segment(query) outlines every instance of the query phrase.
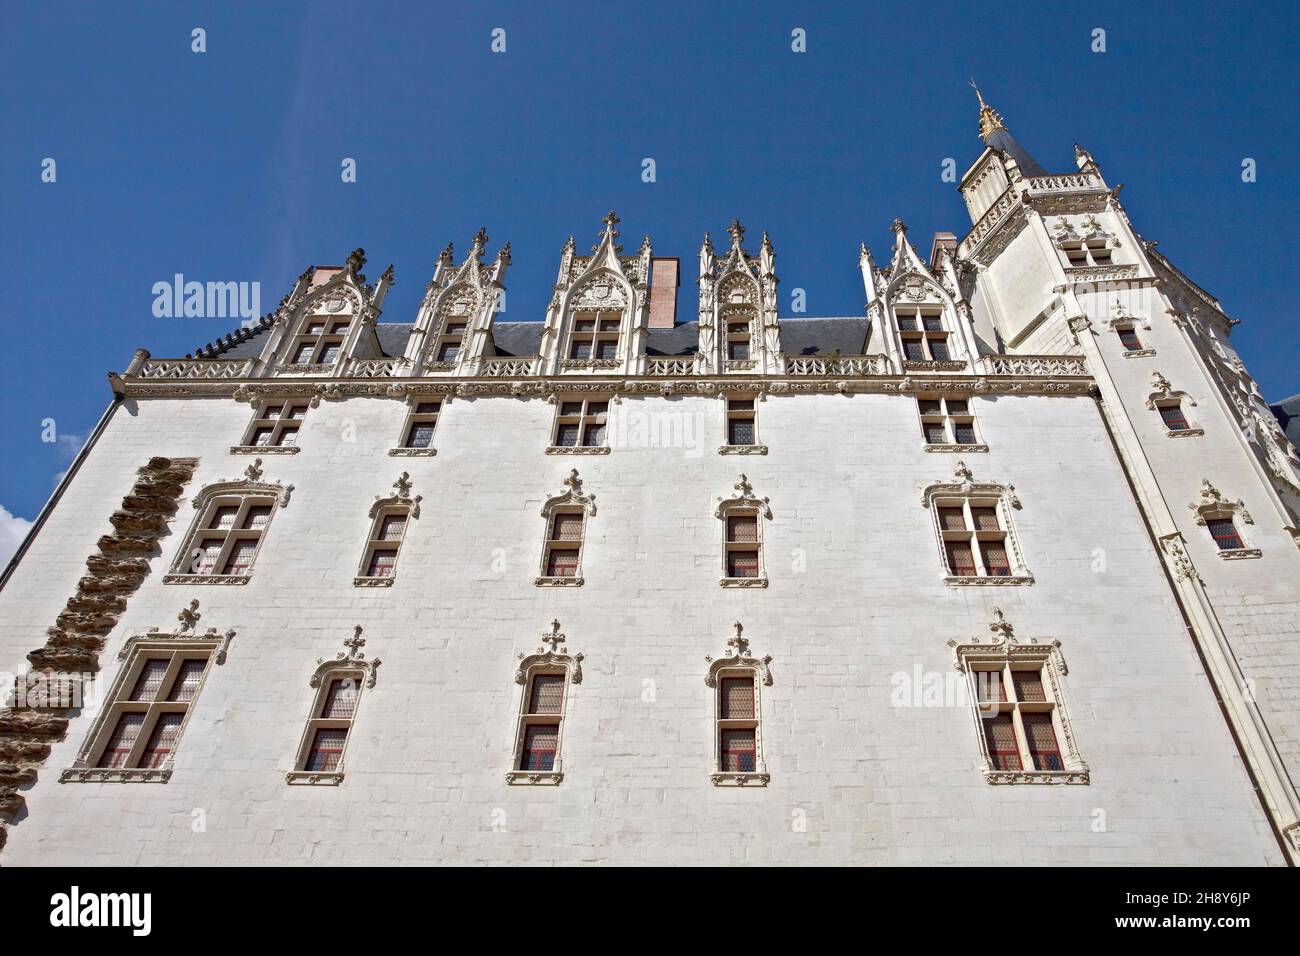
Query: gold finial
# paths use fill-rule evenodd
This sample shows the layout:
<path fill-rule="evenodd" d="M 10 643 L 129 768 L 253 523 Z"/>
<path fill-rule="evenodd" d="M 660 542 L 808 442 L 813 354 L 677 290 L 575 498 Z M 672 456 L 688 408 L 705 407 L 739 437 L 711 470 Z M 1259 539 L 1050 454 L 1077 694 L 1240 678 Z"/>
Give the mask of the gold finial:
<path fill-rule="evenodd" d="M 980 107 L 980 135 L 987 145 L 990 135 L 998 130 L 1007 131 L 1002 118 L 996 110 L 987 104 L 973 78 L 970 81 L 970 85 L 976 92 Z"/>

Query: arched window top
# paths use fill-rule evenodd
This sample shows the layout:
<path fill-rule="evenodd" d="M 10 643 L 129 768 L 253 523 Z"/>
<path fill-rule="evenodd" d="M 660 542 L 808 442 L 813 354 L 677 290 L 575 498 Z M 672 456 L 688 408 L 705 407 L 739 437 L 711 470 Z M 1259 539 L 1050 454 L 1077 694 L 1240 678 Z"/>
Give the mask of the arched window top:
<path fill-rule="evenodd" d="M 344 641 L 345 650 L 338 652 L 334 659 L 318 658 L 316 666 L 309 681 L 310 687 L 317 688 L 325 686 L 327 676 L 330 680 L 353 675 L 363 679 L 366 688 L 373 688 L 376 684 L 378 668 L 382 662 L 379 658 L 367 659 L 362 649 L 367 642 L 362 638 L 363 628 L 355 624 L 353 636 Z"/>
<path fill-rule="evenodd" d="M 372 520 L 382 513 L 400 510 L 409 514 L 411 518 L 416 519 L 420 518 L 420 504 L 422 500 L 422 495 L 411 496 L 410 492 L 413 486 L 409 473 L 404 471 L 393 484 L 395 494 L 385 497 L 376 495 L 374 504 L 370 507 L 369 516 Z"/>
<path fill-rule="evenodd" d="M 541 516 L 548 519 L 558 510 L 570 508 L 591 516 L 596 514 L 595 494 L 586 494 L 583 489 L 583 482 L 577 470 L 573 469 L 563 483 L 566 487 L 565 491 L 546 500 L 541 509 Z"/>
<path fill-rule="evenodd" d="M 734 622 L 735 633 L 727 642 L 727 648 L 722 655 L 716 659 L 709 655 L 704 658 L 708 666 L 705 678 L 705 684 L 710 687 L 715 687 L 720 675 L 732 671 L 752 671 L 766 687 L 773 685 L 773 677 L 770 667 L 772 656 L 755 657 L 750 650 L 750 641 L 743 637 L 743 625 L 739 622 Z"/>
<path fill-rule="evenodd" d="M 201 511 L 214 499 L 225 495 L 250 496 L 266 496 L 274 499 L 282 509 L 287 506 L 294 488 L 292 484 L 285 486 L 278 482 L 272 483 L 263 481 L 262 459 L 258 458 L 246 468 L 243 479 L 216 482 L 203 487 L 192 500 L 193 508 Z"/>
<path fill-rule="evenodd" d="M 1200 497 L 1200 501 L 1189 505 L 1198 525 L 1205 526 L 1210 519 L 1238 519 L 1247 524 L 1254 524 L 1253 519 L 1242 500 L 1233 501 L 1228 499 L 1207 479 L 1202 479 Z"/>
<path fill-rule="evenodd" d="M 1148 395 L 1145 406 L 1150 410 L 1155 410 L 1160 403 L 1167 401 L 1183 401 L 1192 406 L 1196 406 L 1196 400 L 1186 392 L 1174 389 L 1169 381 L 1158 371 L 1152 371 L 1152 384 L 1155 390 Z"/>
<path fill-rule="evenodd" d="M 755 496 L 752 485 L 743 472 L 733 490 L 737 493 L 728 499 L 718 498 L 718 504 L 715 510 L 715 518 L 724 519 L 729 515 L 740 512 L 756 512 L 768 520 L 773 518 L 769 497 L 759 498 Z"/>
<path fill-rule="evenodd" d="M 734 306 L 747 306 L 757 310 L 759 303 L 757 284 L 747 272 L 733 271 L 724 276 L 720 281 L 718 287 L 718 301 L 721 307 Z"/>
<path fill-rule="evenodd" d="M 542 634 L 541 644 L 534 653 L 526 655 L 520 651 L 514 679 L 517 684 L 526 685 L 532 674 L 536 672 L 564 672 L 573 684 L 581 684 L 583 678 L 582 665 L 585 655 L 581 652 L 570 654 L 565 644 L 566 635 L 560 632 L 560 624 L 558 619 L 551 621 L 550 630 Z"/>

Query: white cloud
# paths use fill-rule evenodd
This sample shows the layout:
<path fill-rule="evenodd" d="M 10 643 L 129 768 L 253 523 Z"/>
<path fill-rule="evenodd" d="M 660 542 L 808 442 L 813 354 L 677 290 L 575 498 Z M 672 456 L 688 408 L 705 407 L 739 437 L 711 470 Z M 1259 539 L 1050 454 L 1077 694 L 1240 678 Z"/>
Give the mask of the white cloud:
<path fill-rule="evenodd" d="M 4 507 L 0 505 L 0 571 L 8 563 L 32 526 L 32 522 L 13 515 Z"/>

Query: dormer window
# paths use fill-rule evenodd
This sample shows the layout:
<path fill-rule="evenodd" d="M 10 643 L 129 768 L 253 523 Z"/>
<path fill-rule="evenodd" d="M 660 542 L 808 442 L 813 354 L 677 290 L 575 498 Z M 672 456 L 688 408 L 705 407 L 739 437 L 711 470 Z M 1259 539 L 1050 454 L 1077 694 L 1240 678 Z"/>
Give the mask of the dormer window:
<path fill-rule="evenodd" d="M 297 364 L 331 364 L 336 361 L 342 349 L 343 342 L 350 325 L 350 319 L 337 320 L 320 318 L 308 320 L 301 333 L 295 336 L 290 353 L 290 362 Z"/>
<path fill-rule="evenodd" d="M 744 361 L 750 359 L 750 325 L 748 321 L 727 321 L 726 346 L 728 360 L 737 361 Z"/>
<path fill-rule="evenodd" d="M 896 311 L 904 358 L 908 361 L 950 361 L 952 356 L 948 340 L 949 334 L 944 327 L 941 313 L 937 307 L 919 306 L 915 307 L 901 306 Z"/>
<path fill-rule="evenodd" d="M 621 319 L 620 314 L 598 313 L 581 313 L 575 316 L 570 341 L 569 358 L 577 361 L 602 360 L 612 360 L 617 358 L 619 334 Z"/>

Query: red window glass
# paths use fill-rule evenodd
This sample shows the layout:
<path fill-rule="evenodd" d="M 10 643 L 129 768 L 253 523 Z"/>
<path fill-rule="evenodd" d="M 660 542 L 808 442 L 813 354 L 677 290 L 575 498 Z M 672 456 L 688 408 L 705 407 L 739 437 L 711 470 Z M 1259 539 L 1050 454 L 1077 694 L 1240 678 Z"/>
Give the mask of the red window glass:
<path fill-rule="evenodd" d="M 1171 405 L 1169 406 L 1160 406 L 1159 411 L 1163 421 L 1168 430 L 1173 431 L 1178 431 L 1188 429 L 1188 424 L 1185 417 L 1182 412 L 1180 405 Z"/>
<path fill-rule="evenodd" d="M 1000 531 L 996 508 L 979 507 L 971 509 L 972 516 L 977 531 Z"/>
<path fill-rule="evenodd" d="M 945 542 L 949 569 L 954 576 L 976 576 L 976 571 L 971 546 L 965 542 Z"/>
<path fill-rule="evenodd" d="M 558 744 L 559 726 L 552 724 L 533 724 L 526 727 L 525 738 L 520 761 L 520 769 L 527 771 L 553 771 Z"/>
<path fill-rule="evenodd" d="M 1040 671 L 1034 671 L 1012 670 L 1012 678 L 1017 699 L 1022 702 L 1045 702 L 1046 698 Z"/>
<path fill-rule="evenodd" d="M 756 515 L 739 515 L 727 517 L 727 527 L 728 541 L 738 543 L 756 543 L 758 528 Z"/>
<path fill-rule="evenodd" d="M 367 577 L 389 577 L 393 575 L 395 568 L 396 552 L 391 550 L 376 550 L 372 552 L 370 561 L 367 568 Z"/>
<path fill-rule="evenodd" d="M 752 445 L 754 441 L 754 422 L 749 419 L 733 419 L 728 422 L 728 444 L 733 445 Z"/>
<path fill-rule="evenodd" d="M 407 519 L 405 514 L 394 514 L 383 517 L 377 540 L 390 541 L 400 541 L 404 534 Z"/>
<path fill-rule="evenodd" d="M 728 554 L 728 576 L 735 578 L 754 578 L 758 577 L 759 564 L 757 552 L 749 551 L 742 552 L 734 551 Z"/>
<path fill-rule="evenodd" d="M 578 550 L 562 549 L 552 549 L 548 555 L 547 570 L 547 575 L 551 577 L 560 577 L 564 578 L 575 577 L 577 573 L 579 554 Z"/>
<path fill-rule="evenodd" d="M 332 728 L 322 728 L 317 730 L 312 742 L 305 769 L 309 771 L 332 772 L 339 766 L 347 734 L 346 729 Z"/>
<path fill-rule="evenodd" d="M 721 705 L 721 718 L 726 719 L 753 719 L 755 715 L 754 682 L 751 677 L 723 678 L 720 683 Z"/>
<path fill-rule="evenodd" d="M 976 671 L 974 676 L 977 690 L 977 697 L 980 702 L 1007 702 L 1007 697 L 1002 671 Z"/>
<path fill-rule="evenodd" d="M 930 444 L 943 444 L 947 442 L 945 427 L 942 423 L 924 423 L 923 426 L 926 442 Z"/>
<path fill-rule="evenodd" d="M 187 702 L 193 700 L 206 667 L 206 660 L 194 659 L 189 659 L 182 661 L 176 678 L 168 696 L 168 700 L 174 702 Z"/>
<path fill-rule="evenodd" d="M 1051 714 L 1022 714 L 1022 718 L 1028 745 L 1035 769 L 1042 770 L 1063 770 L 1064 768 L 1052 721 Z"/>
<path fill-rule="evenodd" d="M 193 573 L 202 574 L 210 574 L 214 572 L 222 545 L 221 540 L 211 539 L 205 539 L 197 549 L 197 553 L 193 558 L 192 569 Z"/>
<path fill-rule="evenodd" d="M 528 714 L 561 714 L 565 677 L 561 674 L 538 674 L 533 677 L 528 708 Z"/>
<path fill-rule="evenodd" d="M 254 506 L 249 508 L 242 526 L 244 530 L 257 530 L 264 529 L 269 522 L 272 510 L 271 506 Z"/>
<path fill-rule="evenodd" d="M 1243 543 L 1240 538 L 1231 519 L 1208 519 L 1207 525 L 1217 545 L 1220 550 L 1231 550 L 1243 548 Z"/>
<path fill-rule="evenodd" d="M 993 769 L 997 770 L 1018 771 L 1023 769 L 1020 755 L 1016 740 L 1011 714 L 999 714 L 982 721 L 984 727 L 989 755 Z"/>
<path fill-rule="evenodd" d="M 159 693 L 169 662 L 165 659 L 150 659 L 145 662 L 129 698 L 133 701 L 154 701 Z"/>
<path fill-rule="evenodd" d="M 160 714 L 147 744 L 141 755 L 140 766 L 147 769 L 159 769 L 174 750 L 184 715 L 180 713 L 169 712 Z"/>
<path fill-rule="evenodd" d="M 986 568 L 989 574 L 995 576 L 1010 576 L 1011 572 L 1006 550 L 1004 544 L 1000 542 L 983 542 L 982 545 Z"/>
<path fill-rule="evenodd" d="M 962 507 L 947 507 L 938 509 L 941 529 L 958 531 L 967 530 Z"/>
<path fill-rule="evenodd" d="M 583 516 L 579 514 L 567 513 L 559 513 L 553 517 L 552 540 L 575 541 L 581 541 L 583 529 Z"/>
<path fill-rule="evenodd" d="M 321 719 L 350 719 L 354 716 L 359 695 L 360 685 L 358 677 L 346 677 L 333 680 L 327 693 L 320 715 Z"/>
<path fill-rule="evenodd" d="M 238 510 L 238 506 L 220 506 L 214 511 L 208 527 L 215 530 L 225 530 L 233 528 L 235 520 Z"/>
<path fill-rule="evenodd" d="M 1118 333 L 1121 343 L 1126 350 L 1131 351 L 1139 351 L 1142 346 L 1134 329 L 1121 329 Z"/>
<path fill-rule="evenodd" d="M 100 768 L 116 768 L 125 767 L 130 753 L 138 738 L 146 715 L 139 713 L 126 713 L 121 716 L 98 762 Z"/>
<path fill-rule="evenodd" d="M 247 573 L 252 563 L 256 550 L 256 541 L 239 541 L 234 544 L 222 573 L 227 574 L 242 574 Z"/>
<path fill-rule="evenodd" d="M 725 772 L 733 772 L 751 773 L 756 771 L 756 746 L 755 731 L 751 729 L 733 729 L 728 728 L 720 731 L 721 769 Z"/>

